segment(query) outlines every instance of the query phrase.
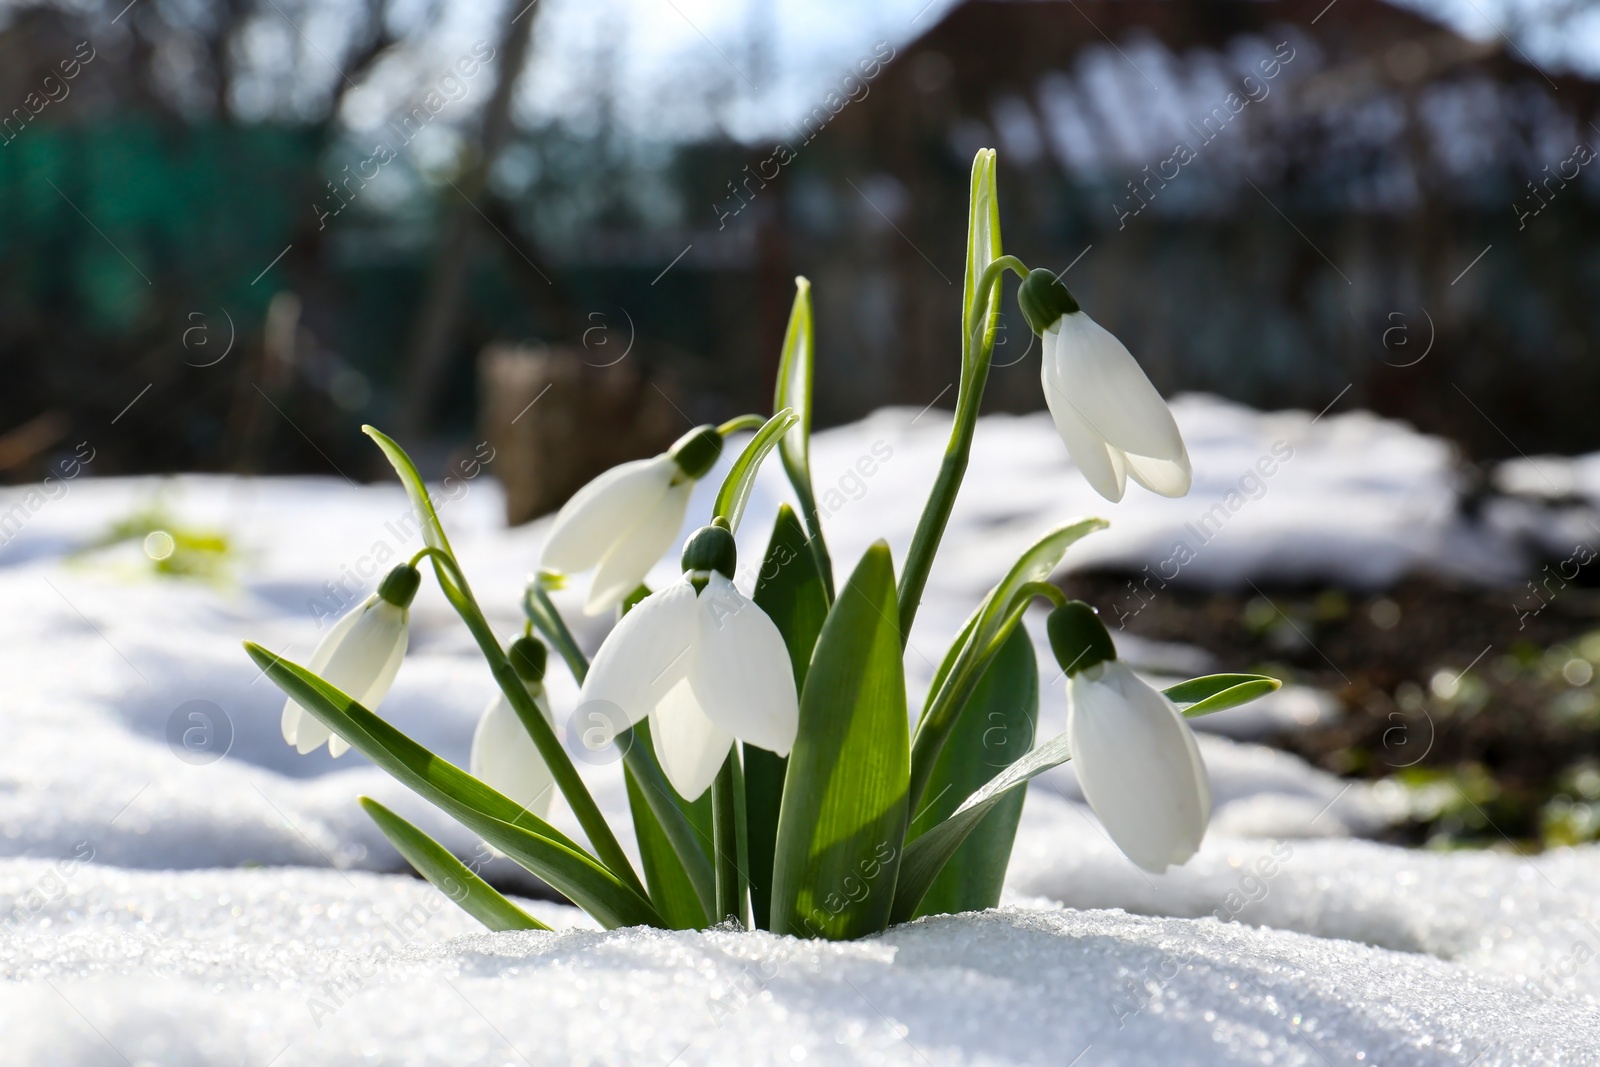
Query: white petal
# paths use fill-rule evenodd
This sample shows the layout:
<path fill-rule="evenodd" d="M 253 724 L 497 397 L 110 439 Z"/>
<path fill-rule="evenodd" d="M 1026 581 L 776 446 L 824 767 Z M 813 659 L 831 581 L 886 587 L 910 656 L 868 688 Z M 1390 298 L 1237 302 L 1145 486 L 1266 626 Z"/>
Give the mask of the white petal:
<path fill-rule="evenodd" d="M 650 716 L 651 738 L 664 774 L 682 797 L 695 801 L 712 784 L 729 753 L 734 737 L 706 717 L 687 679 L 680 679 Z"/>
<path fill-rule="evenodd" d="M 1192 476 L 1189 458 L 1186 451 L 1176 460 L 1139 456 L 1129 453 L 1124 456 L 1129 476 L 1150 491 L 1169 497 L 1181 497 L 1187 494 L 1191 485 Z"/>
<path fill-rule="evenodd" d="M 668 690 L 688 673 L 698 628 L 695 589 L 684 579 L 646 598 L 625 615 L 604 641 L 592 661 L 580 694 L 579 713 L 590 703 L 607 702 L 621 710 L 629 726 L 647 717 Z"/>
<path fill-rule="evenodd" d="M 620 537 L 600 562 L 584 607 L 585 614 L 594 615 L 615 607 L 641 584 L 650 570 L 674 542 L 681 528 L 694 483 L 688 480 L 669 488 L 650 509 L 637 517 L 637 522 Z"/>
<path fill-rule="evenodd" d="M 548 767 L 509 701 L 502 692 L 492 700 L 477 724 L 472 743 L 469 764 L 470 773 L 542 819 L 548 816 L 554 791 L 554 779 Z M 547 721 L 554 723 L 542 694 L 536 697 L 536 702 Z"/>
<path fill-rule="evenodd" d="M 542 549 L 541 566 L 571 573 L 585 571 L 596 565 L 615 542 L 635 524 L 641 515 L 656 505 L 679 470 L 675 462 L 664 454 L 653 458 L 627 462 L 604 472 L 580 490 L 560 510 Z"/>
<path fill-rule="evenodd" d="M 1121 452 L 1112 448 L 1089 424 L 1077 407 L 1060 375 L 1056 357 L 1056 348 L 1059 338 L 1054 327 L 1044 337 L 1041 379 L 1046 400 L 1054 423 L 1074 462 L 1089 483 L 1100 495 L 1113 502 L 1121 501 L 1125 491 L 1126 470 Z"/>
<path fill-rule="evenodd" d="M 777 627 L 761 608 L 737 590 L 728 578 L 714 572 L 699 598 L 700 642 L 689 680 L 707 717 L 737 738 L 786 757 L 794 743 L 798 724 L 798 702 L 789 655 Z"/>
<path fill-rule="evenodd" d="M 1060 381 L 1081 416 L 1110 445 L 1128 454 L 1173 462 L 1186 455 L 1181 435 L 1163 398 L 1122 343 L 1082 311 L 1063 317 L 1058 324 L 1059 336 L 1055 350 L 1057 371 Z"/>
<path fill-rule="evenodd" d="M 328 738 L 329 732 L 320 722 L 291 698 L 286 701 L 281 717 L 281 729 L 285 742 L 294 746 L 303 754 L 312 751 Z M 317 645 L 305 666 L 312 672 L 320 675 L 357 623 L 378 598 L 373 594 L 337 620 Z M 308 747 L 300 747 L 302 734 L 306 740 Z"/>
<path fill-rule="evenodd" d="M 1068 682 L 1068 739 L 1077 775 L 1085 796 L 1117 847 L 1139 866 L 1156 874 L 1186 861 L 1198 850 L 1210 815 L 1210 785 L 1191 730 L 1171 702 L 1135 676 L 1123 661 L 1112 661 L 1073 676 Z"/>
<path fill-rule="evenodd" d="M 375 710 L 389 689 L 402 661 L 408 640 L 408 611 L 379 598 L 373 598 L 319 673 L 328 682 L 370 710 Z M 311 751 L 331 734 L 325 726 L 308 737 L 306 729 L 314 723 L 314 717 L 307 715 L 302 719 L 297 739 L 297 749 L 303 753 Z M 336 756 L 349 748 L 341 739 L 337 751 L 330 743 L 330 752 Z"/>

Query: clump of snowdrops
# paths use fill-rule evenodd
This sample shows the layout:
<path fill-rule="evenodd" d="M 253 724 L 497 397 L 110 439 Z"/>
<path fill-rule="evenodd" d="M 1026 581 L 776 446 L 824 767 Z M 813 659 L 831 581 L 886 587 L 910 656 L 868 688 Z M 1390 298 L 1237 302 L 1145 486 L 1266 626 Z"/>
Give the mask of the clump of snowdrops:
<path fill-rule="evenodd" d="M 957 410 L 947 452 L 898 575 L 886 542 L 870 547 L 838 590 L 811 484 L 808 456 L 813 350 L 809 283 L 799 279 L 771 418 L 748 416 L 692 431 L 661 456 L 612 468 L 578 493 L 555 518 L 538 572 L 524 591 L 525 633 L 505 645 L 484 618 L 413 463 L 394 441 L 368 426 L 407 488 L 426 546 L 335 625 L 303 667 L 248 643 L 251 657 L 286 692 L 283 737 L 301 751 L 354 748 L 610 928 L 631 925 L 694 929 L 727 922 L 805 937 L 854 939 L 919 916 L 984 908 L 997 904 L 1029 778 L 1073 758 L 1088 802 L 1130 860 L 1153 872 L 1187 861 L 1200 845 L 1210 813 L 1210 784 L 1187 718 L 1239 704 L 1277 688 L 1276 680 L 1253 675 L 1208 675 L 1159 692 L 1126 667 L 1095 611 L 1047 582 L 1072 543 L 1107 524 L 1093 517 L 1043 533 L 974 610 L 946 654 L 912 729 L 902 664 L 904 645 L 965 471 L 993 349 L 1003 274 L 1020 277 L 1019 304 L 1042 344 L 1044 398 L 1072 459 L 1097 492 L 1118 502 L 1128 479 L 1167 497 L 1188 492 L 1190 460 L 1170 411 L 1125 347 L 1087 315 L 1050 270 L 1031 270 L 1001 251 L 992 149 L 977 155 L 972 174 Z M 451 765 L 374 714 L 404 660 L 409 614 L 425 562 L 474 637 L 500 690 L 479 721 L 468 771 Z M 621 750 L 640 869 L 603 818 L 558 735 L 543 684 L 552 645 L 582 687 L 571 721 Z M 414 868 L 492 930 L 542 927 L 423 832 L 368 797 L 362 805 Z M 1066 680 L 1067 731 L 997 765 L 985 734 L 1034 739 L 1041 675 L 1021 619 L 1035 599 L 1047 603 L 1050 648 Z M 738 588 L 736 539 L 756 472 L 776 450 L 800 505 L 779 507 L 753 590 Z M 695 483 L 713 469 L 729 438 L 755 431 L 731 465 L 704 525 L 686 540 L 680 579 L 652 593 L 641 582 L 678 537 Z M 586 660 L 548 594 L 572 575 L 594 570 L 583 610 L 623 614 L 592 660 Z M 569 805 L 588 843 L 571 838 L 546 821 L 556 789 Z"/>

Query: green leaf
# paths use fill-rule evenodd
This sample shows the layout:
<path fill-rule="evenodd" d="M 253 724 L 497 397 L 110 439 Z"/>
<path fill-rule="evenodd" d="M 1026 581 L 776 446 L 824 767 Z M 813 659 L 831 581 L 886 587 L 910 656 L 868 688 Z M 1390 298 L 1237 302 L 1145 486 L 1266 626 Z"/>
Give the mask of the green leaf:
<path fill-rule="evenodd" d="M 900 639 L 892 560 L 887 544 L 881 541 L 869 548 L 829 613 L 818 640 L 800 700 L 798 737 L 789 758 L 775 851 L 771 923 L 774 932 L 839 940 L 857 938 L 886 928 L 907 824 L 908 731 Z"/>
<path fill-rule="evenodd" d="M 952 816 L 911 841 L 907 846 L 894 901 L 893 922 L 903 922 L 912 918 L 942 869 L 971 833 L 1008 794 L 1034 777 L 1070 759 L 1066 733 L 1062 733 L 1041 745 L 997 775 L 986 785 L 964 801 Z M 1253 686 L 1258 696 L 1277 688 L 1276 679 L 1245 675 L 1253 681 L 1221 690 L 1224 694 L 1245 686 Z M 1195 704 L 1182 711 L 1185 717 L 1192 718 L 1223 709 L 1221 705 L 1205 707 Z M 1264 687 L 1255 683 L 1274 683 Z M 1212 679 L 1197 679 L 1198 683 Z"/>
<path fill-rule="evenodd" d="M 244 646 L 253 660 L 287 695 L 391 776 L 462 823 L 551 885 L 608 928 L 633 925 L 666 926 L 651 904 L 569 838 L 521 806 L 421 746 L 315 674 L 249 641 Z"/>
<path fill-rule="evenodd" d="M 1014 626 L 1022 608 L 1033 593 L 1025 587 L 1044 581 L 1055 571 L 1068 548 L 1080 538 L 1109 525 L 1105 520 L 1090 518 L 1052 530 L 1028 549 L 979 606 L 958 638 L 955 655 L 948 654 L 936 677 L 915 735 L 912 757 L 911 803 L 920 804 L 935 761 L 990 658 L 997 652 L 1009 618 Z"/>
<path fill-rule="evenodd" d="M 810 283 L 805 277 L 796 277 L 796 293 L 782 347 L 773 406 L 774 410 L 793 409 L 798 421 L 780 440 L 779 451 L 786 473 L 797 495 L 810 537 L 809 548 L 815 556 L 829 603 L 834 593 L 831 559 L 825 543 L 809 467 L 809 437 L 811 428 L 815 348 Z"/>
<path fill-rule="evenodd" d="M 709 925 L 708 912 L 701 899 L 700 891 L 650 802 L 646 790 L 653 787 L 642 783 L 632 767 L 625 765 L 625 781 L 638 844 L 651 899 L 672 929 L 699 929 Z M 708 884 L 710 880 L 710 864 L 705 852 L 691 841 L 690 862 L 698 860 L 699 874 Z M 652 746 L 647 719 L 632 727 L 630 746 Z M 676 806 L 678 800 L 670 795 L 666 800 Z M 677 818 L 685 821 L 682 812 L 675 807 Z M 661 788 L 664 781 L 655 783 L 655 788 Z"/>
<path fill-rule="evenodd" d="M 789 655 L 797 694 L 803 691 L 812 654 L 828 612 L 828 600 L 816 557 L 807 551 L 806 536 L 793 510 L 786 504 L 781 505 L 757 579 L 753 600 L 772 620 L 783 637 Z M 758 929 L 769 929 L 773 863 L 779 815 L 788 760 L 760 747 L 744 745 L 748 847 L 753 921 Z"/>
<path fill-rule="evenodd" d="M 798 418 L 792 410 L 786 408 L 774 414 L 756 434 L 733 464 L 719 491 L 714 504 L 713 515 L 727 519 L 731 530 L 736 533 L 761 463 L 790 428 L 794 426 Z"/>
<path fill-rule="evenodd" d="M 974 334 L 981 324 L 972 321 L 978 299 L 978 286 L 986 268 L 1003 254 L 996 188 L 996 152 L 992 149 L 979 149 L 973 160 L 970 183 L 968 240 L 963 292 L 963 346 L 976 340 Z M 998 322 L 999 300 L 990 300 L 983 325 L 985 344 L 992 338 Z"/>
<path fill-rule="evenodd" d="M 992 658 L 935 765 L 929 788 L 930 798 L 914 820 L 907 837 L 913 840 L 951 815 L 965 799 L 1033 748 L 1039 703 L 1039 675 L 1031 640 L 1025 629 L 1017 625 Z M 1015 790 L 1008 793 L 982 820 L 981 829 L 964 841 L 939 874 L 917 909 L 917 916 L 978 910 L 997 906 L 1027 791 Z"/>
<path fill-rule="evenodd" d="M 1278 679 L 1260 675 L 1246 674 L 1219 674 L 1189 680 L 1163 690 L 1164 695 L 1183 710 L 1186 716 L 1207 714 L 1244 704 L 1282 688 Z"/>
<path fill-rule="evenodd" d="M 548 930 L 552 929 L 502 895 L 448 851 L 412 824 L 369 797 L 361 796 L 358 802 L 401 855 L 426 879 L 449 899 L 492 931 L 527 929 Z"/>

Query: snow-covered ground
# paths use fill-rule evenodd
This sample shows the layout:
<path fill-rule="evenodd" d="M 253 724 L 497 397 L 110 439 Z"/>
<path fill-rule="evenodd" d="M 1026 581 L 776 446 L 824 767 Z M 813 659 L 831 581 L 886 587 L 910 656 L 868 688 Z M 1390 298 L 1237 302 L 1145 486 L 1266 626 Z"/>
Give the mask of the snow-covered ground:
<path fill-rule="evenodd" d="M 27 508 L 0 548 L 0 659 L 7 681 L 0 717 L 0 905 L 0 1063 L 643 1063 L 1585 1063 L 1600 1046 L 1600 852 L 1420 854 L 1361 841 L 1396 809 L 1382 790 L 1339 781 L 1251 738 L 1337 713 L 1326 697 L 1302 690 L 1201 722 L 1218 804 L 1205 850 L 1183 869 L 1148 877 L 1115 853 L 1082 801 L 1068 764 L 1032 789 L 1001 912 L 923 922 L 860 944 L 832 946 L 735 933 L 595 932 L 573 909 L 529 905 L 568 933 L 489 935 L 411 876 L 352 800 L 366 792 L 406 813 L 495 878 L 518 874 L 357 757 L 297 756 L 277 736 L 281 699 L 238 649 L 247 636 L 303 660 L 330 611 L 371 588 L 384 560 L 417 548 L 400 489 L 327 479 L 96 480 L 84 475 L 34 499 L 10 490 L 0 509 Z M 1172 502 L 1132 489 L 1123 504 L 1106 505 L 1075 476 L 1045 418 L 987 418 L 906 658 L 913 686 L 924 686 L 952 633 L 1014 555 L 1055 522 L 1100 513 L 1114 525 L 1072 549 L 1068 565 L 1158 566 L 1188 537 L 1183 581 L 1332 577 L 1373 586 L 1429 566 L 1484 580 L 1512 580 L 1527 563 L 1516 526 L 1462 519 L 1445 445 L 1367 415 L 1260 414 L 1201 397 L 1174 406 L 1196 464 L 1195 492 Z M 888 411 L 814 439 L 813 471 L 841 573 L 876 536 L 903 554 L 949 425 L 943 412 Z M 457 763 L 493 684 L 440 596 L 424 583 L 409 655 L 383 714 Z M 455 483 L 442 515 L 481 601 L 508 633 L 544 524 L 505 531 L 491 478 Z M 154 577 L 138 546 L 75 552 L 156 495 L 184 527 L 224 529 L 236 544 L 231 578 L 219 584 Z M 782 478 L 760 484 L 741 536 L 744 561 L 759 560 Z M 1126 656 L 1163 675 L 1207 669 L 1195 650 L 1124 642 Z M 600 804 L 625 831 L 628 813 L 614 762 L 581 763 Z M 1061 685 L 1047 669 L 1042 730 L 1064 725 Z M 573 705 L 574 687 L 558 667 L 551 675 L 558 720 Z M 597 645 L 604 624 L 584 621 L 581 639 Z M 705 515 L 715 474 L 690 511 Z"/>

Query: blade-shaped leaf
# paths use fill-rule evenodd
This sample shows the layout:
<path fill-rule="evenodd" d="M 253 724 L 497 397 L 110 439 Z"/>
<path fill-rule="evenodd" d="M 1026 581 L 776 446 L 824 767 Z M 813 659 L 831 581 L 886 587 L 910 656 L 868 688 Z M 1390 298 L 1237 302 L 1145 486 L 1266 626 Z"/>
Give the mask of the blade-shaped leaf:
<path fill-rule="evenodd" d="M 248 641 L 244 646 L 255 663 L 288 695 L 321 722 L 394 778 L 462 823 L 551 885 L 608 928 L 632 925 L 666 925 L 651 904 L 569 838 L 521 806 L 421 746 L 317 675 Z"/>
<path fill-rule="evenodd" d="M 809 439 L 812 417 L 812 387 L 815 357 L 813 318 L 809 281 L 803 277 L 796 277 L 796 293 L 783 343 L 773 405 L 774 411 L 791 408 L 798 420 L 780 441 L 779 450 L 786 473 L 800 503 L 806 527 L 810 532 L 809 548 L 816 560 L 828 601 L 832 600 L 834 591 L 831 558 L 827 549 L 816 504 L 809 465 Z"/>
<path fill-rule="evenodd" d="M 776 412 L 754 436 L 734 462 L 720 488 L 714 504 L 713 515 L 727 519 L 730 529 L 736 533 L 761 463 L 798 419 L 795 413 L 787 408 Z"/>
<path fill-rule="evenodd" d="M 754 602 L 773 620 L 788 649 L 797 693 L 803 691 L 812 653 L 828 611 L 828 601 L 815 557 L 807 550 L 806 536 L 793 510 L 785 503 L 780 508 L 755 587 Z M 773 861 L 787 759 L 753 745 L 744 745 L 748 846 L 753 920 L 758 929 L 769 929 Z"/>
<path fill-rule="evenodd" d="M 940 755 L 930 779 L 929 799 L 917 814 L 908 833 L 909 840 L 943 821 L 969 796 L 1033 748 L 1039 701 L 1038 668 L 1031 640 L 1024 627 L 1015 627 L 986 669 Z M 917 915 L 953 913 L 990 908 L 998 903 L 1026 793 L 1020 789 L 1009 792 L 983 819 L 981 828 L 964 842 L 943 868 L 920 904 Z"/>
<path fill-rule="evenodd" d="M 995 654 L 1006 621 L 1023 606 L 1015 602 L 1029 584 L 1046 581 L 1059 565 L 1067 549 L 1080 538 L 1109 525 L 1104 519 L 1090 518 L 1052 530 L 1024 552 L 1000 583 L 991 591 L 958 638 L 959 652 L 947 657 L 936 678 L 915 735 L 912 755 L 911 802 L 920 805 L 933 764 L 989 659 Z"/>
<path fill-rule="evenodd" d="M 911 919 L 940 872 L 970 834 L 1005 797 L 1032 778 L 1070 759 L 1066 733 L 1062 733 L 1044 743 L 997 775 L 984 787 L 966 799 L 950 817 L 907 844 L 895 898 L 892 922 L 902 922 Z M 1201 710 L 1195 705 L 1182 711 L 1185 717 L 1192 718 L 1222 709 L 1217 706 Z M 1273 684 L 1256 695 L 1278 688 L 1276 680 L 1259 676 L 1241 676 Z"/>
<path fill-rule="evenodd" d="M 358 802 L 395 848 L 422 876 L 449 899 L 492 931 L 527 929 L 550 930 L 550 927 L 528 913 L 501 894 L 425 833 L 372 798 L 361 796 Z"/>
<path fill-rule="evenodd" d="M 881 541 L 870 547 L 831 609 L 819 636 L 800 701 L 799 733 L 788 762 L 775 853 L 771 924 L 774 932 L 846 940 L 882 930 L 888 921 L 907 820 L 908 731 L 893 567 L 888 546 Z"/>
<path fill-rule="evenodd" d="M 1282 683 L 1271 677 L 1247 674 L 1220 674 L 1193 679 L 1170 687 L 1162 692 L 1188 715 L 1207 714 L 1244 704 L 1279 689 Z"/>

